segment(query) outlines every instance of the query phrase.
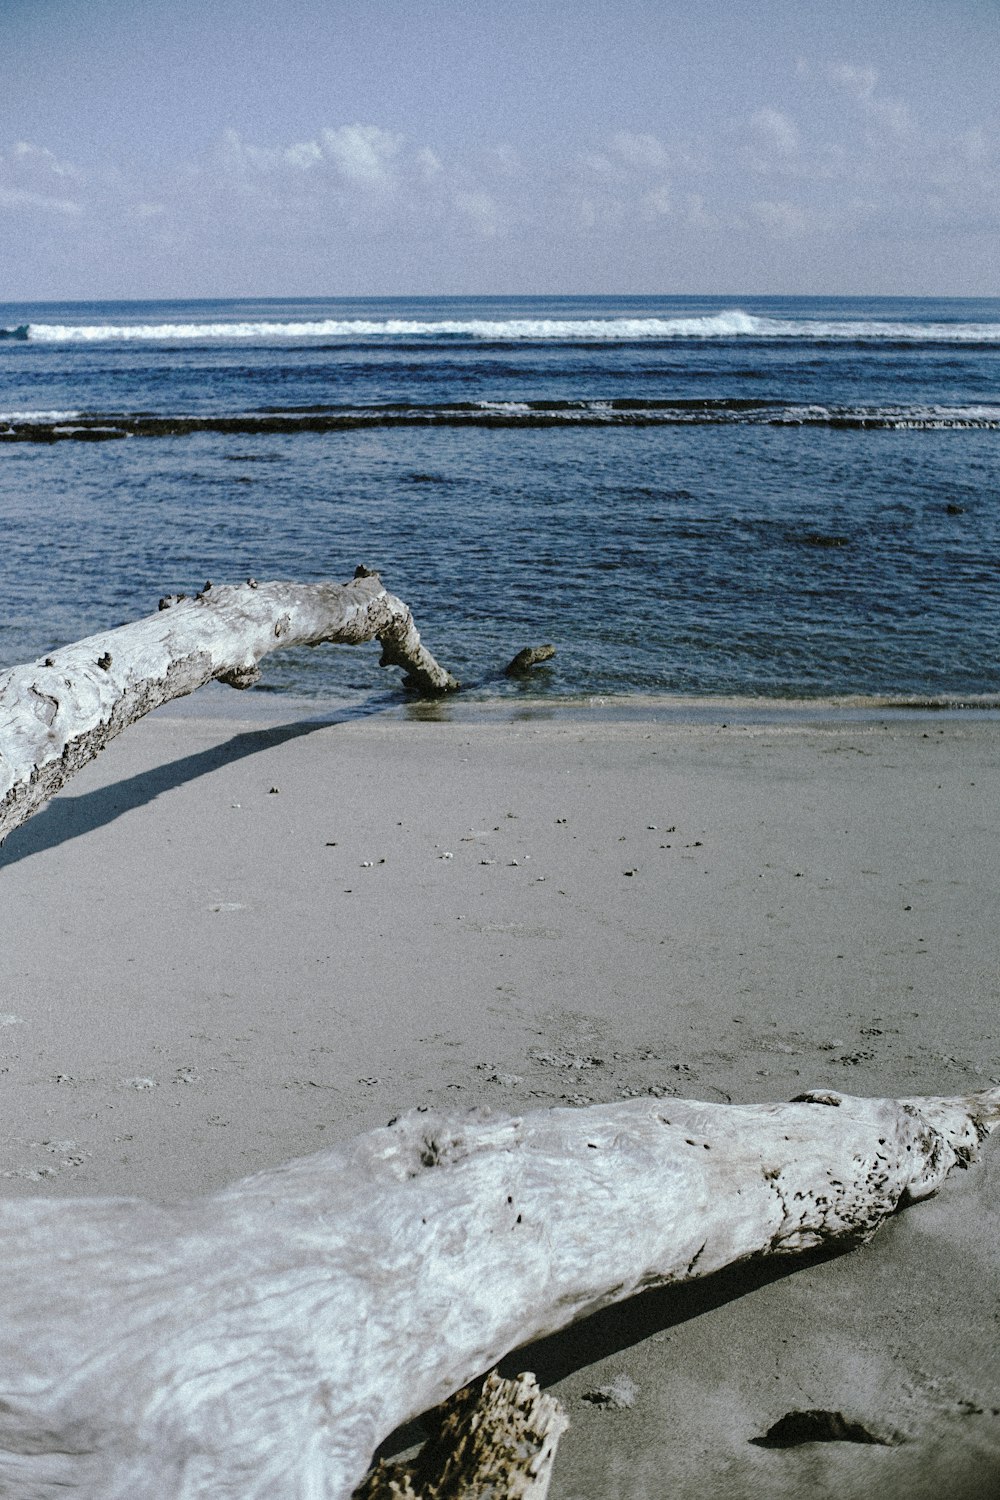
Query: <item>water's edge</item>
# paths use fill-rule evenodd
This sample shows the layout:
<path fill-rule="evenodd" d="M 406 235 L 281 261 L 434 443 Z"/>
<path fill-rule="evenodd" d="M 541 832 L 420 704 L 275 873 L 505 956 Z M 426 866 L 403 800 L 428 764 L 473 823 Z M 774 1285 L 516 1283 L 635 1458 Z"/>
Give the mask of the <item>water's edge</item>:
<path fill-rule="evenodd" d="M 265 724 L 311 721 L 335 723 L 376 717 L 390 722 L 479 724 L 497 726 L 529 722 L 652 723 L 701 726 L 833 724 L 962 720 L 973 722 L 1000 722 L 1000 696 L 987 695 L 962 699 L 892 698 L 854 696 L 800 699 L 723 696 L 614 694 L 556 698 L 531 695 L 486 699 L 461 693 L 438 699 L 412 697 L 399 693 L 375 691 L 366 699 L 315 698 L 256 690 L 238 692 L 213 682 L 190 696 L 166 704 L 150 716 L 156 719 L 188 719 Z"/>

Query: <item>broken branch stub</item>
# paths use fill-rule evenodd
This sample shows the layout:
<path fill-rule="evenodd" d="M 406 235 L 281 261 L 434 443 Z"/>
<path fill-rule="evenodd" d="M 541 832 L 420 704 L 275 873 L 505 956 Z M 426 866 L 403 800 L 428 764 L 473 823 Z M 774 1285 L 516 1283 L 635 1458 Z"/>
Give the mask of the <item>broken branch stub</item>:
<path fill-rule="evenodd" d="M 476 1497 L 490 1497 L 494 1500 L 546 1500 L 558 1441 L 569 1424 L 560 1402 L 541 1392 L 532 1373 L 505 1380 L 494 1371 L 451 1396 L 429 1419 L 430 1435 L 414 1461 L 391 1464 L 379 1463 L 355 1492 L 352 1500 L 472 1500 Z"/>
<path fill-rule="evenodd" d="M 504 669 L 504 675 L 513 677 L 526 675 L 537 665 L 552 659 L 555 655 L 555 647 L 550 643 L 540 645 L 525 647 L 520 650 Z"/>
<path fill-rule="evenodd" d="M 408 682 L 426 693 L 442 694 L 460 686 L 424 647 L 407 604 L 386 590 L 377 574 L 361 568 L 351 582 L 304 584 L 278 582 L 214 587 L 210 584 L 196 597 L 173 596 L 162 599 L 156 614 L 68 645 L 35 662 L 0 672 L 0 840 L 21 824 L 115 736 L 144 714 L 215 679 L 243 689 L 258 680 L 260 659 L 279 648 L 327 643 L 358 644 L 378 638 L 383 648 L 382 663 L 402 666 Z"/>
<path fill-rule="evenodd" d="M 967 1164 L 1000 1118 L 1000 1088 L 958 1099 L 869 1100 L 816 1092 L 790 1104 L 713 1105 L 672 1098 L 537 1112 L 518 1118 L 414 1112 L 328 1152 L 266 1171 L 203 1199 L 162 1207 L 137 1199 L 21 1199 L 0 1204 L 4 1267 L 0 1285 L 0 1493 L 49 1500 L 73 1494 L 92 1500 L 306 1500 L 345 1500 L 362 1480 L 377 1446 L 400 1424 L 438 1405 L 513 1349 L 648 1287 L 697 1279 L 740 1260 L 866 1238 L 899 1206 L 934 1192 L 954 1164 Z"/>

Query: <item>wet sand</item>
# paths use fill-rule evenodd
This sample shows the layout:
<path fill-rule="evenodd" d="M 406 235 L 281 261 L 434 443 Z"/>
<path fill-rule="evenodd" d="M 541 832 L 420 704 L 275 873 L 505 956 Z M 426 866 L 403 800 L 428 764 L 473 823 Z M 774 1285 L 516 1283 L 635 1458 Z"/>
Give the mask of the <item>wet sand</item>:
<path fill-rule="evenodd" d="M 6 1104 L 0 1170 L 6 1194 L 187 1196 L 371 1127 L 414 1105 L 518 1110 L 648 1093 L 738 1101 L 787 1098 L 813 1085 L 861 1094 L 963 1093 L 1000 1080 L 1000 722 L 973 714 L 879 717 L 597 715 L 378 716 L 333 722 L 277 718 L 270 722 L 160 713 L 133 727 L 1 850 L 0 1063 Z M 572 1424 L 560 1447 L 551 1500 L 828 1496 L 979 1500 L 1000 1492 L 1000 1141 L 980 1164 L 886 1226 L 866 1248 L 798 1269 L 735 1272 L 687 1290 L 649 1294 L 513 1358 L 510 1367 L 533 1368 L 566 1404 Z M 881 1440 L 760 1448 L 753 1443 L 786 1411 L 837 1410 Z"/>

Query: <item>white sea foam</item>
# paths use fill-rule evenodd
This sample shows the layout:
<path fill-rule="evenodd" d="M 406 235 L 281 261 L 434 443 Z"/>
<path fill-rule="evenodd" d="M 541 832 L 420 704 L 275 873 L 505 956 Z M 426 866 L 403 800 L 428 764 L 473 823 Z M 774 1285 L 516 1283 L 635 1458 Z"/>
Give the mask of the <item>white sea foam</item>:
<path fill-rule="evenodd" d="M 48 423 L 77 420 L 81 415 L 80 411 L 60 410 L 13 410 L 11 411 L 0 411 L 0 422 L 43 423 Z"/>
<path fill-rule="evenodd" d="M 624 341 L 733 338 L 897 342 L 1000 343 L 1000 323 L 913 323 L 870 320 L 804 320 L 758 317 L 736 309 L 699 317 L 639 318 L 412 320 L 405 319 L 214 322 L 170 322 L 150 324 L 83 324 L 31 323 L 30 338 L 35 342 L 147 342 L 330 339 L 350 341 L 359 339 L 460 338 L 494 341 Z"/>
<path fill-rule="evenodd" d="M 994 430 L 1000 428 L 1000 405 L 981 404 L 953 406 L 915 404 L 906 406 L 828 407 L 820 405 L 790 406 L 768 417 L 768 421 L 791 425 L 855 424 L 891 428 L 936 429 L 945 430 L 967 428 Z"/>
<path fill-rule="evenodd" d="M 337 339 L 462 337 L 481 340 L 625 340 L 683 337 L 726 337 L 753 333 L 760 321 L 738 311 L 700 318 L 516 319 L 427 320 L 385 319 L 232 322 L 74 325 L 32 323 L 29 337 L 36 342 L 139 342 L 327 338 Z"/>

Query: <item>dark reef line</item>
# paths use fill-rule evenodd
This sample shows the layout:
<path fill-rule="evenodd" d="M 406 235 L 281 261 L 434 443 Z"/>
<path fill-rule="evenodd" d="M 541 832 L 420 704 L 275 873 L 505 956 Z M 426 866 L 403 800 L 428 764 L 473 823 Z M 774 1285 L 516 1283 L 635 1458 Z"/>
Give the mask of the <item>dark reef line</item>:
<path fill-rule="evenodd" d="M 607 402 L 599 406 L 556 404 L 527 409 L 519 402 L 516 409 L 459 406 L 448 408 L 386 408 L 339 411 L 322 410 L 193 415 L 111 414 L 81 414 L 61 419 L 8 418 L 0 430 L 0 443 L 102 442 L 134 437 L 184 436 L 196 433 L 245 434 L 283 434 L 335 432 L 365 428 L 436 427 L 514 428 L 694 425 L 733 425 L 815 427 L 855 430 L 1000 430 L 1000 417 L 897 411 L 837 411 L 783 410 L 740 403 L 677 403 L 637 406 Z"/>

